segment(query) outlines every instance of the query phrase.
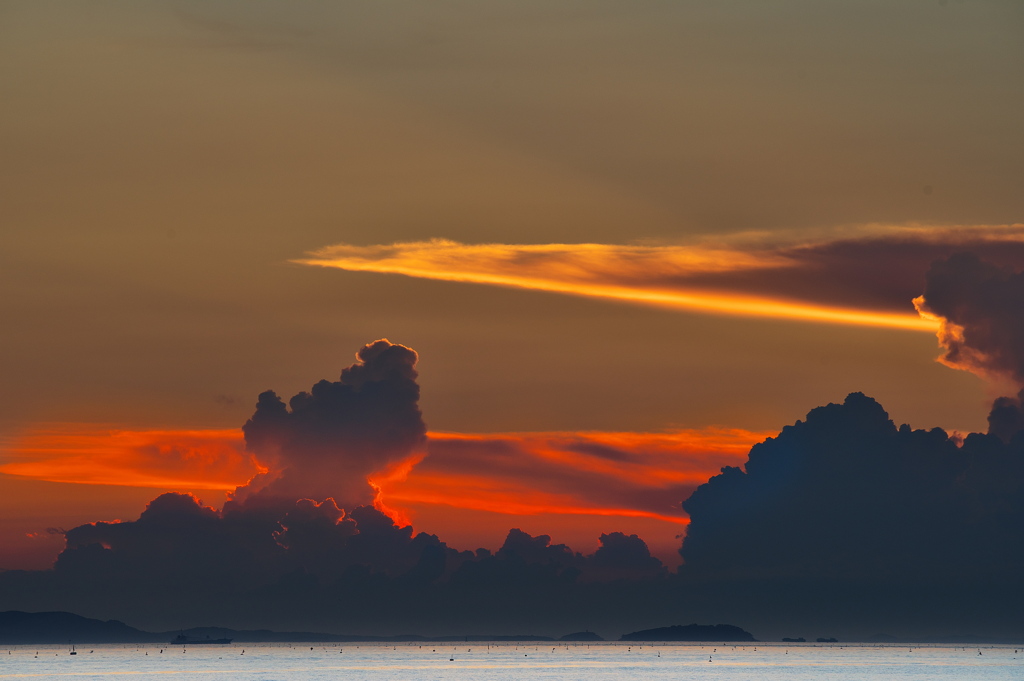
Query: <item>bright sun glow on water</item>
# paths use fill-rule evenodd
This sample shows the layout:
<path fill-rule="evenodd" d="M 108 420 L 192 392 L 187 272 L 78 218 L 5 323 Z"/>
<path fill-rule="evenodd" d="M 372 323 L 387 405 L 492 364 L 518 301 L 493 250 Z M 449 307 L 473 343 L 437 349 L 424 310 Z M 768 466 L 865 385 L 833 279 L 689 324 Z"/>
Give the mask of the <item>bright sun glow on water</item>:
<path fill-rule="evenodd" d="M 89 678 L 148 679 L 167 675 L 185 678 L 279 681 L 338 679 L 386 681 L 467 679 L 481 680 L 541 679 L 559 681 L 719 679 L 725 681 L 758 681 L 816 679 L 860 681 L 867 679 L 968 679 L 980 681 L 1024 678 L 1024 648 L 1001 646 L 903 646 L 751 644 L 747 645 L 599 644 L 531 643 L 526 645 L 474 643 L 408 644 L 238 644 L 225 646 L 113 645 L 79 646 L 75 657 L 64 646 L 22 646 L 0 649 L 0 678 Z"/>

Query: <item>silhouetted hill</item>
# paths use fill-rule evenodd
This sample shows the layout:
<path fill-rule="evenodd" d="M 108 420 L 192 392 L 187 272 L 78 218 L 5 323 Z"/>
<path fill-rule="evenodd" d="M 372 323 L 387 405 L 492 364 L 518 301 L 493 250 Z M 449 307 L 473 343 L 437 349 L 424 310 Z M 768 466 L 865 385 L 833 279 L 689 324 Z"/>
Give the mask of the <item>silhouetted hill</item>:
<path fill-rule="evenodd" d="M 724 624 L 712 625 L 704 625 L 692 624 L 687 626 L 678 625 L 638 631 L 623 635 L 620 640 L 625 641 L 691 641 L 752 642 L 756 641 L 750 633 L 736 626 Z"/>
<path fill-rule="evenodd" d="M 65 612 L 46 612 L 32 613 L 17 611 L 0 612 L 0 644 L 15 645 L 22 644 L 73 643 L 168 643 L 181 633 L 192 639 L 231 639 L 234 643 L 291 642 L 345 643 L 349 642 L 454 641 L 553 641 L 553 637 L 533 635 L 471 635 L 431 637 L 411 634 L 394 636 L 343 635 L 314 632 L 277 632 L 269 630 L 237 630 L 219 627 L 197 627 L 166 632 L 149 632 L 136 629 L 116 620 L 106 621 L 88 618 Z"/>
<path fill-rule="evenodd" d="M 18 611 L 0 612 L 0 643 L 9 644 L 50 643 L 123 643 L 152 642 L 164 640 L 164 635 L 141 631 L 116 620 L 105 621 L 87 618 L 65 612 L 46 612 L 30 613 Z"/>

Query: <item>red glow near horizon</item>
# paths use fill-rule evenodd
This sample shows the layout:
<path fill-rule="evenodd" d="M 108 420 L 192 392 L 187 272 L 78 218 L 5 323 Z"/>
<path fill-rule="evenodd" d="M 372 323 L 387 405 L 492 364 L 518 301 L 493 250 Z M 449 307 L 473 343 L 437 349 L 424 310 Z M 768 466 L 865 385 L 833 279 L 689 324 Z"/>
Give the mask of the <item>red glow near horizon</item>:
<path fill-rule="evenodd" d="M 378 492 L 376 506 L 397 521 L 437 535 L 457 537 L 464 547 L 489 545 L 513 526 L 536 527 L 542 518 L 559 528 L 557 540 L 593 543 L 600 532 L 621 531 L 640 534 L 657 546 L 670 547 L 689 522 L 679 503 L 724 465 L 742 465 L 751 445 L 775 433 L 713 428 L 652 433 L 620 432 L 549 432 L 474 434 L 433 432 L 428 435 L 428 449 L 370 477 L 369 482 Z M 5 460 L 0 473 L 39 481 L 152 488 L 156 490 L 232 490 L 265 468 L 245 450 L 241 430 L 128 430 L 77 424 L 58 424 L 38 427 L 4 443 Z"/>
<path fill-rule="evenodd" d="M 678 504 L 697 486 L 719 471 L 721 466 L 742 463 L 751 445 L 770 434 L 733 429 L 710 429 L 652 433 L 618 432 L 559 432 L 482 434 L 430 433 L 429 453 L 404 475 L 373 479 L 391 505 L 406 503 L 437 504 L 510 515 L 550 514 L 648 517 L 679 525 L 688 521 Z"/>
<path fill-rule="evenodd" d="M 0 465 L 0 473 L 46 481 L 99 485 L 115 485 L 135 487 L 231 490 L 265 469 L 245 449 L 241 431 L 237 429 L 208 430 L 170 429 L 136 430 L 110 428 L 88 424 L 45 424 L 27 431 L 5 443 L 3 447 L 5 464 Z"/>

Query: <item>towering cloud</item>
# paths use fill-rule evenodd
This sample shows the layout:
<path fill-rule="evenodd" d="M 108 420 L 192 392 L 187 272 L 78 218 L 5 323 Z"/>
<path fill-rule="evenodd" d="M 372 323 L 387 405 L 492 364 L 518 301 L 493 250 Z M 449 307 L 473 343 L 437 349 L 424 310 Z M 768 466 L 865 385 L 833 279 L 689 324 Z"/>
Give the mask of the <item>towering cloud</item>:
<path fill-rule="evenodd" d="M 418 628 L 454 625 L 458 622 L 490 621 L 513 612 L 525 622 L 548 619 L 544 604 L 554 599 L 582 599 L 592 586 L 623 579 L 664 580 L 667 571 L 639 537 L 615 532 L 601 536 L 601 548 L 590 558 L 542 537 L 512 529 L 500 551 L 459 552 L 432 535 L 399 525 L 373 505 L 376 489 L 367 477 L 424 455 L 426 432 L 417 404 L 416 352 L 381 339 L 362 348 L 337 382 L 322 381 L 285 404 L 273 391 L 261 394 L 254 414 L 244 427 L 245 445 L 268 470 L 237 489 L 222 511 L 206 506 L 191 494 L 167 493 L 152 500 L 137 520 L 88 523 L 66 532 L 66 546 L 51 573 L 8 573 L 0 578 L 0 595 L 12 607 L 74 610 L 102 616 L 118 616 L 162 627 L 225 621 L 223 612 L 242 619 L 235 624 L 277 621 L 291 613 L 303 622 L 322 621 L 327 628 L 351 626 L 365 633 L 377 620 L 392 628 L 396 622 L 416 621 Z M 626 453 L 601 449 L 599 459 L 627 457 Z M 436 616 L 442 602 L 448 619 Z"/>
<path fill-rule="evenodd" d="M 1005 442 L 1009 443 L 1017 432 L 1024 430 L 1024 389 L 1015 397 L 999 397 L 994 402 L 988 418 L 989 428 L 989 433 L 995 435 Z"/>
<path fill-rule="evenodd" d="M 690 603 L 727 621 L 741 621 L 756 629 L 756 619 L 784 630 L 810 633 L 824 625 L 841 636 L 856 637 L 882 632 L 913 638 L 950 635 L 1021 636 L 1019 613 L 1024 604 L 1020 576 L 1024 571 L 1024 438 L 1017 436 L 1007 444 L 992 434 L 969 434 L 962 442 L 939 429 L 924 431 L 895 425 L 876 401 L 855 392 L 843 402 L 814 409 L 802 420 L 753 448 L 744 468 L 727 467 L 683 503 L 692 520 L 681 550 L 685 562 L 679 576 L 692 590 Z"/>
<path fill-rule="evenodd" d="M 813 409 L 806 418 L 753 448 L 745 468 L 728 467 L 694 492 L 683 505 L 692 519 L 682 550 L 687 574 L 719 578 L 881 582 L 976 583 L 1005 578 L 1024 568 L 1024 438 L 1007 445 L 992 435 L 970 434 L 961 445 L 939 428 L 927 431 L 895 426 L 878 402 L 854 392 L 842 403 Z"/>
<path fill-rule="evenodd" d="M 291 398 L 288 405 L 272 390 L 259 395 L 255 413 L 243 427 L 246 447 L 270 469 L 236 490 L 233 503 L 290 503 L 303 498 L 321 501 L 331 498 L 344 509 L 374 502 L 375 491 L 367 480 L 368 476 L 417 453 L 426 443 L 426 429 L 418 404 L 419 392 L 415 367 L 418 357 L 412 349 L 382 339 L 364 346 L 357 354 L 358 362 L 343 370 L 339 381 L 320 381 L 308 392 L 302 392 Z"/>

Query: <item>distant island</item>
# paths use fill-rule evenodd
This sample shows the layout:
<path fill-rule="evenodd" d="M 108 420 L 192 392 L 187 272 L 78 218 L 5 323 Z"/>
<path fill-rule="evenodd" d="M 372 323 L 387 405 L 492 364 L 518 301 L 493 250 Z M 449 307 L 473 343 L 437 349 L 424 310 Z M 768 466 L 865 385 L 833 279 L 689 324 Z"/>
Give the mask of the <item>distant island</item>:
<path fill-rule="evenodd" d="M 691 624 L 686 626 L 678 625 L 638 631 L 623 635 L 620 640 L 624 641 L 693 642 L 756 642 L 753 636 L 748 632 L 738 627 L 726 624 L 708 625 Z"/>
<path fill-rule="evenodd" d="M 134 628 L 119 621 L 93 619 L 66 612 L 37 612 L 7 611 L 0 613 L 0 644 L 12 645 L 69 643 L 154 643 L 186 645 L 234 642 L 240 643 L 303 642 L 331 643 L 368 642 L 401 642 L 432 641 L 442 642 L 513 641 L 554 641 L 554 637 L 525 634 L 517 635 L 466 635 L 429 637 L 411 634 L 392 636 L 375 636 L 343 635 L 304 631 L 294 632 L 278 632 L 267 630 L 237 630 L 219 627 L 199 627 L 167 632 L 149 632 Z M 599 635 L 583 632 L 566 636 L 592 636 L 593 638 L 562 638 L 566 641 L 583 640 L 603 641 Z"/>
<path fill-rule="evenodd" d="M 116 620 L 104 621 L 86 618 L 66 612 L 47 612 L 31 613 L 16 611 L 0 612 L 0 643 L 8 644 L 65 643 L 72 641 L 83 643 L 128 643 L 156 641 L 155 635 L 136 629 Z"/>
<path fill-rule="evenodd" d="M 441 642 L 601 642 L 606 640 L 595 632 L 586 631 L 569 633 L 558 638 L 535 634 L 492 635 L 480 634 L 433 636 L 410 634 L 387 636 L 334 634 L 304 631 L 278 632 L 265 629 L 253 630 L 238 630 L 220 627 L 199 627 L 163 632 L 150 632 L 138 629 L 116 620 L 93 619 L 66 612 L 38 612 L 0 611 L 0 644 L 9 645 L 88 643 L 98 644 L 145 643 L 171 645 L 175 643 L 187 645 L 220 642 L 229 639 L 234 643 L 335 643 L 386 642 L 390 643 Z M 619 640 L 625 642 L 758 642 L 750 633 L 736 626 L 725 624 L 707 625 L 691 624 L 640 630 L 623 635 Z M 862 639 L 864 643 L 882 643 L 903 642 L 940 644 L 1019 643 L 1018 639 L 985 638 L 967 635 L 899 639 L 884 633 Z M 838 643 L 835 638 L 819 637 L 817 643 Z M 802 642 L 802 638 L 782 639 L 786 642 Z"/>
<path fill-rule="evenodd" d="M 168 632 L 149 632 L 137 629 L 118 621 L 92 619 L 65 612 L 30 613 L 17 611 L 0 612 L 0 644 L 35 644 L 76 642 L 81 643 L 141 643 L 192 644 L 236 642 L 241 643 L 280 642 L 315 642 L 322 643 L 447 641 L 475 642 L 482 641 L 556 641 L 554 637 L 525 634 L 509 635 L 422 636 L 412 634 L 392 636 L 372 636 L 342 635 L 303 631 L 297 632 L 276 632 L 268 630 L 237 630 L 219 627 L 200 627 Z M 621 641 L 711 641 L 754 642 L 753 635 L 733 625 L 705 625 L 691 624 L 638 631 L 622 636 Z M 594 632 L 584 631 L 567 634 L 556 640 L 567 642 L 598 642 L 606 640 Z"/>

